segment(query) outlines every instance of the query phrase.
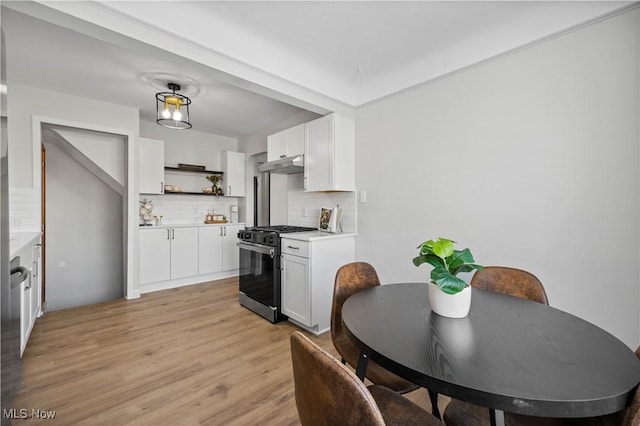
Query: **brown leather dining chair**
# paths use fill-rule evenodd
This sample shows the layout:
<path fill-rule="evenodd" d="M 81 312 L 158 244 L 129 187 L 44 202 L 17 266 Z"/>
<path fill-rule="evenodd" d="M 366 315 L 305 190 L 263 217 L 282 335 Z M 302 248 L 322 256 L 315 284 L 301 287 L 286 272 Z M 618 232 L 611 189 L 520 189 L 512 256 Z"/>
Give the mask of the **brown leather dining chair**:
<path fill-rule="evenodd" d="M 357 367 L 360 352 L 349 339 L 344 332 L 342 321 L 342 306 L 348 297 L 362 290 L 381 285 L 375 268 L 371 264 L 364 262 L 351 262 L 338 269 L 335 279 L 331 315 L 331 333 L 332 343 L 340 355 L 343 363 L 347 363 L 353 367 Z M 388 371 L 370 359 L 367 365 L 366 376 L 372 383 L 384 386 L 398 393 L 405 393 L 413 391 L 420 387 Z M 437 402 L 437 393 L 428 390 L 433 414 L 440 418 Z"/>
<path fill-rule="evenodd" d="M 367 425 L 377 426 L 392 425 L 411 425 L 442 426 L 443 424 L 429 413 L 399 394 L 383 386 L 375 385 L 368 387 L 349 369 L 329 353 L 314 343 L 299 331 L 295 331 L 290 336 L 294 379 L 296 405 L 302 426 L 311 425 L 315 426 L 332 425 L 358 426 Z"/>

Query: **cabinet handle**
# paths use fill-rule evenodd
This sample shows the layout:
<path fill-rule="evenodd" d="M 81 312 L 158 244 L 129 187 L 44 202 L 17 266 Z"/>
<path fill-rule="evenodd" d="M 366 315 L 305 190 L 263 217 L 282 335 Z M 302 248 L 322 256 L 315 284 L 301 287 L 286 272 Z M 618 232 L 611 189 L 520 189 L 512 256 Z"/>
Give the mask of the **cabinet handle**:
<path fill-rule="evenodd" d="M 226 227 L 223 227 L 224 231 L 223 230 L 223 235 L 226 236 Z"/>
<path fill-rule="evenodd" d="M 231 195 L 231 185 L 229 185 L 228 188 L 228 194 L 226 195 Z"/>
<path fill-rule="evenodd" d="M 171 238 L 172 240 L 175 239 L 175 231 L 172 227 L 171 232 Z"/>
<path fill-rule="evenodd" d="M 289 245 L 290 246 L 286 246 L 291 249 L 297 250 L 301 249 L 297 246 L 293 246 Z"/>
<path fill-rule="evenodd" d="M 160 193 L 163 194 L 164 194 L 164 186 L 162 181 L 160 182 L 161 188 L 161 189 Z"/>
<path fill-rule="evenodd" d="M 170 238 L 170 230 L 171 229 L 167 228 L 167 240 L 171 239 Z"/>
<path fill-rule="evenodd" d="M 222 236 L 223 236 L 223 234 L 222 227 L 223 229 L 222 225 L 219 230 L 219 235 Z"/>

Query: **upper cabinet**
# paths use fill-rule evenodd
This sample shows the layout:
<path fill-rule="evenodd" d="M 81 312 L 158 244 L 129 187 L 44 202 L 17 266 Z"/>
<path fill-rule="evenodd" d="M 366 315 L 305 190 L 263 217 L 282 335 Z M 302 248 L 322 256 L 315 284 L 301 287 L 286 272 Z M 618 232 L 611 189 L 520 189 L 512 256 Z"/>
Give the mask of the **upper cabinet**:
<path fill-rule="evenodd" d="M 334 113 L 304 124 L 305 125 L 304 191 L 355 191 L 355 126 L 353 120 L 338 115 Z"/>
<path fill-rule="evenodd" d="M 304 154 L 305 134 L 305 125 L 304 123 L 277 133 L 267 137 L 267 161 L 273 161 L 288 157 L 290 157 Z"/>
<path fill-rule="evenodd" d="M 138 162 L 139 184 L 139 192 L 147 194 L 164 194 L 164 141 L 144 138 L 138 138 L 139 143 Z"/>
<path fill-rule="evenodd" d="M 246 175 L 245 155 L 244 153 L 228 151 L 223 151 L 221 154 L 221 163 L 223 174 L 223 190 L 226 196 L 241 197 L 245 197 L 246 193 Z"/>

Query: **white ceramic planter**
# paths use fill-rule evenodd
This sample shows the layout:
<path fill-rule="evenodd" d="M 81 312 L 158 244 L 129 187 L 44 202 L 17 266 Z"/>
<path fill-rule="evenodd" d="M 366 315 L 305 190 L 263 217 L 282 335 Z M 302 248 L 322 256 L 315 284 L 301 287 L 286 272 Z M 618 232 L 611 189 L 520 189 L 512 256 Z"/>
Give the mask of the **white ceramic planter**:
<path fill-rule="evenodd" d="M 428 284 L 429 300 L 432 311 L 440 315 L 451 318 L 463 318 L 468 315 L 470 308 L 472 290 L 470 286 L 465 287 L 465 289 L 458 293 L 452 295 L 442 292 L 437 285 L 433 283 Z"/>

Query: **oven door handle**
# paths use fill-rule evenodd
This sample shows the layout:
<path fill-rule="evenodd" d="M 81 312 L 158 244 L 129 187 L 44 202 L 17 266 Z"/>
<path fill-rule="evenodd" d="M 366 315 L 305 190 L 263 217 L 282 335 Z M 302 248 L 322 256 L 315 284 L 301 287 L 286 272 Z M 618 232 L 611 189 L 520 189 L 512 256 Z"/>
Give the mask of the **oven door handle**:
<path fill-rule="evenodd" d="M 237 245 L 240 249 L 242 249 L 263 254 L 268 254 L 273 258 L 275 253 L 275 249 L 271 247 L 265 246 L 259 244 L 244 242 L 238 242 Z"/>

